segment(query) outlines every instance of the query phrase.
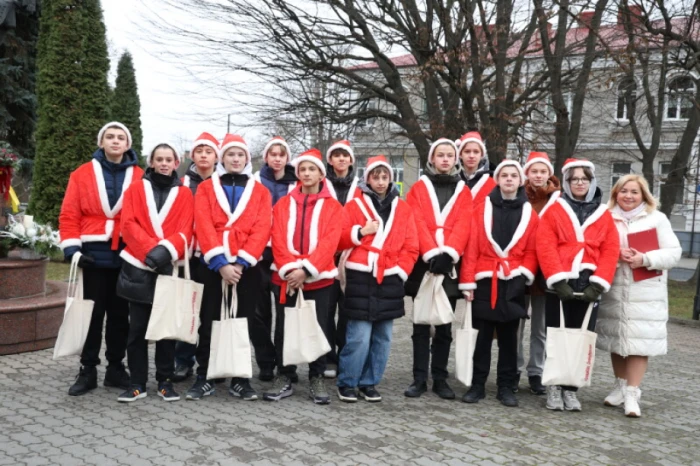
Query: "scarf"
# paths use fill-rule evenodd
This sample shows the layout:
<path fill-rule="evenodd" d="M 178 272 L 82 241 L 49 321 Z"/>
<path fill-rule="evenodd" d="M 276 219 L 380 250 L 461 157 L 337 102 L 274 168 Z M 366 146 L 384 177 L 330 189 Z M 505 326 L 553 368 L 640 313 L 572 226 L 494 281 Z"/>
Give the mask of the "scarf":
<path fill-rule="evenodd" d="M 647 205 L 644 201 L 640 205 L 633 209 L 628 211 L 623 210 L 617 203 L 613 209 L 613 213 L 624 219 L 627 223 L 636 217 L 641 213 L 647 209 Z"/>

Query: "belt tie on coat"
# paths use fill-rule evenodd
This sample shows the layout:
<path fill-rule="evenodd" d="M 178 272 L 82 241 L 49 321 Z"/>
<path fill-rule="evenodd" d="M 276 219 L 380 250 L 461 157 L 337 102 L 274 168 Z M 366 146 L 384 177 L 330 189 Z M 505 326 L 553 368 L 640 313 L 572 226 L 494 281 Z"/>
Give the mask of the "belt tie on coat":
<path fill-rule="evenodd" d="M 491 309 L 495 309 L 496 304 L 498 296 L 498 274 L 499 268 L 503 268 L 504 277 L 510 276 L 511 270 L 508 262 L 508 258 L 498 257 L 494 259 L 494 265 L 492 277 L 491 290 Z"/>
<path fill-rule="evenodd" d="M 375 267 L 376 267 L 377 279 L 378 284 L 382 285 L 381 284 L 383 280 L 386 267 L 386 254 L 380 249 L 375 247 L 370 244 L 363 244 L 357 247 L 370 252 L 376 253 L 378 256 Z"/>
<path fill-rule="evenodd" d="M 112 233 L 111 250 L 116 251 L 119 249 L 119 245 L 121 236 L 121 225 L 120 218 L 115 219 L 109 219 L 108 221 L 112 220 L 114 225 Z"/>

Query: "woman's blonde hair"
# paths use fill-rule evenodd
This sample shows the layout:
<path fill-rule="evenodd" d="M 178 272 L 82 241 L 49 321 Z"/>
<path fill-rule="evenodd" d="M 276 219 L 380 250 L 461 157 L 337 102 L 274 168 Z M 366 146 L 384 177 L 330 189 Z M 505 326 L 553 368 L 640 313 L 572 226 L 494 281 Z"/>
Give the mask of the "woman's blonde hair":
<path fill-rule="evenodd" d="M 624 186 L 627 183 L 632 181 L 637 183 L 640 186 L 642 194 L 642 200 L 647 204 L 646 211 L 650 212 L 658 208 L 659 204 L 658 200 L 654 198 L 651 192 L 647 181 L 643 176 L 635 174 L 629 174 L 620 178 L 612 188 L 608 205 L 610 209 L 614 208 L 617 204 L 616 200 L 617 196 Z"/>

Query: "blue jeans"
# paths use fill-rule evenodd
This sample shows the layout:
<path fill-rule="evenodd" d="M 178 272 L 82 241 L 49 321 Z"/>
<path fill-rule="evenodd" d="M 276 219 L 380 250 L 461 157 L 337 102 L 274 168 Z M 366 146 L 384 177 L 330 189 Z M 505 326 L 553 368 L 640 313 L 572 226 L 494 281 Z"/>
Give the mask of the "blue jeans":
<path fill-rule="evenodd" d="M 357 320 L 348 320 L 347 324 L 346 341 L 339 358 L 339 372 L 336 386 L 343 387 L 362 387 L 378 385 L 381 380 L 389 358 L 392 336 L 393 320 L 387 320 L 374 322 Z"/>

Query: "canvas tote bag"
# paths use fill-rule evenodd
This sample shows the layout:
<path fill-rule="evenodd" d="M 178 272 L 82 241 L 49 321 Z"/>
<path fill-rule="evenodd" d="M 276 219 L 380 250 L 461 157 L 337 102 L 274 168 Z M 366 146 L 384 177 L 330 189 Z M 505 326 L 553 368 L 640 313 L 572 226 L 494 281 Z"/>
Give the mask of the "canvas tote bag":
<path fill-rule="evenodd" d="M 251 346 L 248 330 L 248 318 L 236 318 L 238 308 L 237 291 L 236 285 L 232 287 L 230 299 L 230 306 L 226 305 L 227 284 L 222 281 L 222 299 L 220 320 L 212 322 L 212 328 L 209 365 L 206 379 L 229 378 L 227 377 L 252 378 Z"/>
<path fill-rule="evenodd" d="M 285 307 L 283 362 L 285 366 L 312 362 L 329 352 L 331 348 L 323 331 L 317 320 L 315 300 L 304 300 L 303 292 L 300 288 L 297 294 L 296 307 Z"/>
<path fill-rule="evenodd" d="M 456 378 L 466 386 L 471 386 L 473 373 L 473 356 L 477 340 L 478 330 L 472 328 L 472 302 L 467 300 L 467 306 L 464 318 L 463 325 L 456 332 L 456 341 L 455 352 Z"/>
<path fill-rule="evenodd" d="M 55 343 L 53 360 L 63 357 L 81 354 L 86 340 L 92 316 L 94 301 L 83 299 L 83 271 L 77 266 L 81 253 L 77 251 L 72 258 L 70 269 L 66 302 L 64 312 L 64 318 Z"/>
<path fill-rule="evenodd" d="M 185 278 L 178 278 L 178 267 L 173 267 L 172 276 L 164 275 L 158 275 L 155 288 L 152 310 L 145 338 L 154 341 L 166 339 L 177 340 L 192 344 L 196 344 L 198 340 L 198 330 L 200 323 L 200 310 L 204 285 L 191 280 L 189 260 L 184 259 L 184 272 Z"/>
<path fill-rule="evenodd" d="M 590 386 L 595 357 L 596 342 L 597 334 L 587 330 L 594 304 L 590 303 L 583 321 L 581 328 L 565 328 L 563 305 L 560 302 L 560 327 L 547 327 L 546 350 L 546 358 L 544 367 L 542 384 L 546 385 L 582 387 Z"/>
<path fill-rule="evenodd" d="M 454 315 L 448 298 L 443 288 L 444 275 L 426 272 L 423 278 L 414 302 L 413 311 L 413 324 L 435 325 L 434 326 L 452 323 Z"/>

